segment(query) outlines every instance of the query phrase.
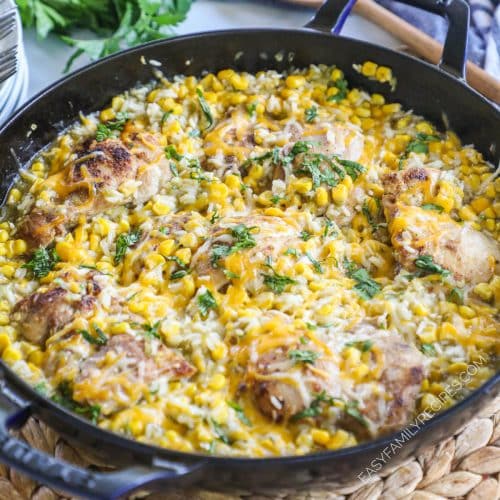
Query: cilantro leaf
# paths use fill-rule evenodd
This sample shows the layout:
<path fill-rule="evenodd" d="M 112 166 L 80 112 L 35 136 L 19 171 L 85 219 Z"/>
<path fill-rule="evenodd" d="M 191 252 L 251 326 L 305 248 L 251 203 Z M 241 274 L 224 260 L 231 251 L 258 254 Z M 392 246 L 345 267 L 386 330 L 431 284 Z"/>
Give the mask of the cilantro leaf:
<path fill-rule="evenodd" d="M 122 131 L 129 116 L 126 113 L 118 112 L 115 119 L 97 125 L 96 138 L 96 142 L 101 142 L 108 138 L 115 137 L 114 131 Z"/>
<path fill-rule="evenodd" d="M 314 364 L 315 360 L 320 357 L 320 354 L 314 351 L 306 350 L 290 350 L 288 353 L 288 357 L 292 360 L 297 363 Z"/>
<path fill-rule="evenodd" d="M 322 411 L 322 403 L 327 403 L 331 405 L 335 399 L 327 395 L 325 391 L 320 392 L 322 393 L 317 394 L 311 403 L 309 407 L 293 415 L 291 418 L 292 421 L 295 421 L 307 418 L 313 418 L 321 415 Z"/>
<path fill-rule="evenodd" d="M 39 247 L 33 254 L 31 259 L 26 263 L 22 267 L 30 270 L 33 276 L 38 279 L 47 276 L 49 272 L 53 269 L 55 265 L 60 259 L 55 250 L 56 249 L 50 249 Z"/>
<path fill-rule="evenodd" d="M 416 258 L 414 263 L 416 267 L 420 270 L 426 273 L 431 274 L 440 274 L 444 278 L 450 275 L 452 273 L 434 262 L 432 256 L 428 255 L 423 255 Z"/>
<path fill-rule="evenodd" d="M 360 423 L 363 427 L 367 428 L 369 426 L 368 422 L 364 417 L 359 410 L 358 405 L 359 407 L 359 402 L 355 400 L 350 401 L 346 402 L 345 410 L 346 414 L 350 416 Z"/>
<path fill-rule="evenodd" d="M 443 212 L 443 207 L 439 205 L 431 203 L 429 203 L 421 205 L 421 208 L 425 210 L 434 210 L 439 212 Z"/>
<path fill-rule="evenodd" d="M 243 224 L 238 224 L 231 229 L 231 234 L 234 239 L 233 245 L 224 245 L 218 244 L 213 246 L 211 260 L 212 266 L 217 267 L 219 260 L 229 255 L 237 252 L 241 250 L 255 247 L 256 243 L 251 231 L 257 228 L 255 227 L 248 227 Z"/>
<path fill-rule="evenodd" d="M 76 330 L 77 333 L 81 334 L 84 339 L 91 344 L 97 345 L 101 346 L 106 344 L 108 340 L 107 336 L 104 333 L 97 325 L 93 325 L 95 331 L 98 336 L 94 336 L 84 329 Z"/>
<path fill-rule="evenodd" d="M 279 294 L 283 293 L 287 285 L 296 284 L 297 282 L 293 279 L 287 276 L 281 275 L 274 270 L 272 266 L 269 258 L 266 262 L 266 267 L 270 268 L 273 274 L 262 274 L 264 280 L 264 284 L 271 290 L 275 293 Z"/>
<path fill-rule="evenodd" d="M 116 243 L 116 249 L 114 259 L 114 264 L 117 265 L 122 261 L 126 253 L 128 248 L 132 247 L 138 243 L 142 235 L 142 231 L 139 229 L 135 229 L 127 233 L 123 233 L 118 236 Z"/>
<path fill-rule="evenodd" d="M 458 305 L 463 305 L 464 301 L 464 294 L 463 290 L 457 287 L 454 287 L 449 293 L 447 297 L 447 300 L 454 303 Z"/>
<path fill-rule="evenodd" d="M 214 120 L 211 109 L 204 97 L 203 92 L 198 88 L 197 87 L 196 91 L 198 98 L 198 102 L 208 124 L 205 130 L 209 130 L 213 125 L 214 124 Z"/>
<path fill-rule="evenodd" d="M 344 346 L 350 347 L 354 347 L 363 352 L 367 352 L 370 351 L 373 346 L 373 341 L 369 340 L 365 340 L 363 341 L 359 341 L 347 342 Z"/>
<path fill-rule="evenodd" d="M 438 354 L 437 353 L 433 345 L 434 344 L 428 343 L 423 343 L 425 344 L 421 344 L 421 350 L 425 355 L 430 356 L 435 356 Z"/>
<path fill-rule="evenodd" d="M 235 410 L 236 413 L 241 422 L 248 426 L 251 426 L 252 424 L 251 422 L 245 414 L 243 408 L 237 403 L 232 401 L 228 401 L 227 403 L 231 408 Z"/>
<path fill-rule="evenodd" d="M 331 96 L 327 98 L 327 101 L 339 102 L 346 98 L 347 97 L 348 89 L 348 82 L 344 79 L 340 78 L 334 82 L 334 86 L 338 89 L 338 92 L 334 95 Z"/>
<path fill-rule="evenodd" d="M 374 297 L 381 289 L 381 285 L 371 278 L 368 273 L 366 269 L 362 268 L 358 268 L 352 263 L 346 262 L 345 266 L 346 266 L 348 272 L 348 276 L 357 282 L 353 288 L 363 300 L 368 300 Z"/>
<path fill-rule="evenodd" d="M 210 309 L 217 309 L 218 305 L 214 297 L 208 289 L 205 293 L 199 295 L 197 299 L 198 307 L 202 316 L 205 317 L 207 316 Z"/>
<path fill-rule="evenodd" d="M 160 321 L 158 321 L 151 325 L 147 323 L 143 324 L 142 327 L 144 331 L 144 336 L 149 339 L 156 338 L 156 339 L 160 339 L 160 335 L 158 331 L 159 325 L 160 325 Z"/>
<path fill-rule="evenodd" d="M 177 161 L 178 161 L 182 160 L 183 156 L 178 153 L 176 148 L 174 145 L 170 145 L 165 148 L 165 154 L 167 159 L 173 159 Z"/>
<path fill-rule="evenodd" d="M 322 274 L 324 271 L 320 263 L 320 262 L 313 258 L 309 252 L 306 252 L 306 256 L 313 266 L 316 272 Z"/>
<path fill-rule="evenodd" d="M 305 112 L 305 121 L 309 123 L 313 122 L 315 118 L 316 118 L 318 114 L 318 110 L 316 106 L 310 106 L 312 107 L 306 109 Z"/>

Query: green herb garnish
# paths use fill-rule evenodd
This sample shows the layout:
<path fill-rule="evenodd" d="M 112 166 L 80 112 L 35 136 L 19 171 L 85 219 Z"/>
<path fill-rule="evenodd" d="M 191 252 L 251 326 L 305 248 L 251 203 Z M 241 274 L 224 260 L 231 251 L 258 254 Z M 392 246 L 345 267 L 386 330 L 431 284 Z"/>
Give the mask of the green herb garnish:
<path fill-rule="evenodd" d="M 356 285 L 352 288 L 357 292 L 359 296 L 365 300 L 368 300 L 375 296 L 381 289 L 381 285 L 371 278 L 368 273 L 366 269 L 362 268 L 356 268 L 355 264 L 347 262 L 345 264 L 348 272 L 348 276 L 356 281 Z"/>
<path fill-rule="evenodd" d="M 116 249 L 114 259 L 114 264 L 117 265 L 122 261 L 126 253 L 128 248 L 132 247 L 138 243 L 142 235 L 142 231 L 139 229 L 135 229 L 127 233 L 123 233 L 118 236 L 116 243 Z"/>
<path fill-rule="evenodd" d="M 210 309 L 217 309 L 218 305 L 214 297 L 208 289 L 206 292 L 198 296 L 197 301 L 200 312 L 203 317 L 207 316 Z"/>
<path fill-rule="evenodd" d="M 164 149 L 165 153 L 167 159 L 173 159 L 177 161 L 178 161 L 182 160 L 183 156 L 178 153 L 175 146 L 173 145 L 169 145 Z"/>
<path fill-rule="evenodd" d="M 315 360 L 320 357 L 320 354 L 314 351 L 306 350 L 290 350 L 288 353 L 288 357 L 296 363 L 314 364 Z"/>
<path fill-rule="evenodd" d="M 275 293 L 279 294 L 283 293 L 287 285 L 296 284 L 297 282 L 293 279 L 287 276 L 279 275 L 273 268 L 269 257 L 266 261 L 266 267 L 270 268 L 273 274 L 262 274 L 264 280 L 264 284 L 271 290 Z"/>
<path fill-rule="evenodd" d="M 443 207 L 439 205 L 431 203 L 427 203 L 422 205 L 421 208 L 425 210 L 434 210 L 439 212 L 443 212 Z"/>
<path fill-rule="evenodd" d="M 425 355 L 430 356 L 435 356 L 438 354 L 437 353 L 433 344 L 427 343 L 423 343 L 425 344 L 421 344 L 421 350 Z"/>
<path fill-rule="evenodd" d="M 251 233 L 257 227 L 248 227 L 243 224 L 238 224 L 231 229 L 231 234 L 234 239 L 233 245 L 213 245 L 211 258 L 212 266 L 217 267 L 218 263 L 220 259 L 244 249 L 255 248 L 256 242 Z"/>
<path fill-rule="evenodd" d="M 320 263 L 320 262 L 313 258 L 309 252 L 304 253 L 313 266 L 316 272 L 322 274 L 324 271 Z"/>
<path fill-rule="evenodd" d="M 351 401 L 346 402 L 345 409 L 346 414 L 350 416 L 360 423 L 362 425 L 367 428 L 369 426 L 368 422 L 363 416 L 360 412 L 358 406 L 359 406 L 359 402 L 355 400 Z"/>
<path fill-rule="evenodd" d="M 252 425 L 251 422 L 245 414 L 243 408 L 237 403 L 232 401 L 228 401 L 227 404 L 233 409 L 234 409 L 237 415 L 241 422 L 243 422 L 245 425 L 250 426 Z"/>
<path fill-rule="evenodd" d="M 335 399 L 327 395 L 325 391 L 320 392 L 322 393 L 317 394 L 311 403 L 309 407 L 302 411 L 297 413 L 291 417 L 291 421 L 295 421 L 307 418 L 313 418 L 319 416 L 322 412 L 321 402 L 322 403 L 334 404 L 333 403 Z"/>
<path fill-rule="evenodd" d="M 96 141 L 100 142 L 106 140 L 104 139 L 115 137 L 114 131 L 122 131 L 129 116 L 126 113 L 118 112 L 115 119 L 97 125 L 96 137 Z"/>
<path fill-rule="evenodd" d="M 225 444 L 230 445 L 232 442 L 225 432 L 224 431 L 221 425 L 216 422 L 215 420 L 211 419 L 210 420 L 214 430 L 214 432 L 220 441 L 221 441 Z"/>
<path fill-rule="evenodd" d="M 205 130 L 208 130 L 213 126 L 214 120 L 211 109 L 204 97 L 202 91 L 198 88 L 197 87 L 196 91 L 198 98 L 198 102 L 208 124 Z"/>
<path fill-rule="evenodd" d="M 60 259 L 55 250 L 56 249 L 50 249 L 39 247 L 33 254 L 31 259 L 21 267 L 29 269 L 34 277 L 39 279 L 47 276 L 49 272 L 53 269 L 55 265 Z"/>
<path fill-rule="evenodd" d="M 347 174 L 354 180 L 356 180 L 358 176 L 366 170 L 364 166 L 354 161 L 342 159 L 337 159 L 338 163 L 343 166 Z"/>
<path fill-rule="evenodd" d="M 316 106 L 310 106 L 312 107 L 306 109 L 305 112 L 305 121 L 309 123 L 310 123 L 316 118 L 318 114 L 318 110 Z"/>
<path fill-rule="evenodd" d="M 428 255 L 423 255 L 416 258 L 415 261 L 415 266 L 420 270 L 426 273 L 433 274 L 440 274 L 444 278 L 448 277 L 452 273 L 434 262 L 432 256 Z"/>
<path fill-rule="evenodd" d="M 144 331 L 144 336 L 149 339 L 156 338 L 156 339 L 160 339 L 161 338 L 159 333 L 158 330 L 160 323 L 160 321 L 158 321 L 152 325 L 146 323 L 142 325 L 142 327 Z"/>
<path fill-rule="evenodd" d="M 67 380 L 60 383 L 52 399 L 56 403 L 69 409 L 74 412 L 82 415 L 91 420 L 95 424 L 98 420 L 101 414 L 101 407 L 98 405 L 82 405 L 73 400 L 73 392 L 70 384 Z"/>
<path fill-rule="evenodd" d="M 339 90 L 336 94 L 331 96 L 327 98 L 327 101 L 331 102 L 329 101 L 339 102 L 346 98 L 347 97 L 348 89 L 348 82 L 344 79 L 339 79 L 334 82 L 334 86 Z"/>
<path fill-rule="evenodd" d="M 364 341 L 358 341 L 348 342 L 344 345 L 347 347 L 354 347 L 363 352 L 367 352 L 371 350 L 373 343 L 371 340 L 366 340 Z"/>
<path fill-rule="evenodd" d="M 84 339 L 91 344 L 97 345 L 101 346 L 107 344 L 108 338 L 102 330 L 97 325 L 93 325 L 95 331 L 97 336 L 94 336 L 86 330 L 82 329 L 76 330 L 77 333 L 81 334 Z"/>
<path fill-rule="evenodd" d="M 304 241 L 308 241 L 312 236 L 307 230 L 302 230 L 300 234 L 300 238 Z"/>
<path fill-rule="evenodd" d="M 246 108 L 248 113 L 251 117 L 254 116 L 256 110 L 257 104 L 255 101 L 254 103 L 248 104 L 247 104 Z"/>
<path fill-rule="evenodd" d="M 449 292 L 448 297 L 447 296 L 448 301 L 452 302 L 458 305 L 463 305 L 464 301 L 464 294 L 463 290 L 457 287 L 455 287 Z"/>

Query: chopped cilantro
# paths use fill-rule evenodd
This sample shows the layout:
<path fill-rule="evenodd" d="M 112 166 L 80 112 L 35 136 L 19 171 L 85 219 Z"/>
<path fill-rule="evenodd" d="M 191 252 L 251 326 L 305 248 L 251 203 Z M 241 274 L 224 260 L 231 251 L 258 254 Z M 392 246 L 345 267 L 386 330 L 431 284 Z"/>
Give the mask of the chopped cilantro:
<path fill-rule="evenodd" d="M 82 329 L 76 330 L 77 333 L 81 334 L 84 339 L 91 344 L 98 345 L 104 345 L 107 343 L 108 339 L 102 330 L 98 326 L 94 324 L 93 326 L 97 336 L 94 336 L 86 330 Z"/>
<path fill-rule="evenodd" d="M 243 224 L 238 224 L 231 229 L 231 234 L 234 239 L 233 245 L 213 245 L 211 260 L 213 266 L 216 268 L 220 259 L 244 249 L 252 248 L 257 244 L 251 232 L 257 227 L 248 227 Z"/>
<path fill-rule="evenodd" d="M 180 279 L 189 274 L 189 271 L 184 269 L 180 269 L 171 273 L 170 278 L 172 280 L 176 280 Z"/>
<path fill-rule="evenodd" d="M 128 248 L 132 247 L 138 243 L 142 235 L 142 231 L 139 229 L 135 229 L 127 233 L 123 233 L 118 236 L 116 243 L 116 249 L 114 259 L 114 264 L 117 265 L 122 261 L 125 255 Z"/>
<path fill-rule="evenodd" d="M 213 126 L 214 120 L 211 109 L 206 100 L 202 92 L 198 87 L 196 91 L 198 97 L 198 101 L 201 109 L 204 115 L 208 125 L 205 129 L 206 130 L 210 129 Z"/>
<path fill-rule="evenodd" d="M 306 325 L 307 329 L 312 331 L 317 329 L 318 327 L 317 325 L 309 322 L 306 322 Z"/>
<path fill-rule="evenodd" d="M 239 279 L 240 277 L 241 276 L 229 270 L 225 269 L 223 269 L 223 272 L 226 277 L 230 279 Z"/>
<path fill-rule="evenodd" d="M 201 132 L 197 129 L 193 129 L 189 131 L 188 134 L 189 137 L 194 138 L 199 137 L 200 133 Z"/>
<path fill-rule="evenodd" d="M 427 203 L 422 205 L 421 208 L 425 210 L 434 210 L 439 212 L 443 212 L 443 207 L 439 205 L 431 203 Z"/>
<path fill-rule="evenodd" d="M 172 113 L 172 111 L 167 111 L 165 112 L 164 112 L 160 121 L 160 125 L 162 126 L 168 119 L 169 117 Z"/>
<path fill-rule="evenodd" d="M 95 424 L 98 420 L 101 414 L 101 407 L 98 405 L 81 405 L 73 400 L 73 392 L 69 382 L 65 381 L 58 385 L 55 395 L 51 399 L 56 403 L 69 409 L 74 412 L 82 415 L 91 420 Z"/>
<path fill-rule="evenodd" d="M 257 103 L 255 102 L 254 102 L 250 104 L 247 104 L 246 108 L 248 113 L 250 116 L 254 116 L 257 107 Z"/>
<path fill-rule="evenodd" d="M 277 195 L 273 195 L 272 197 L 271 195 L 270 201 L 275 205 L 279 203 L 280 201 L 284 199 L 285 198 Z"/>
<path fill-rule="evenodd" d="M 105 123 L 101 123 L 97 125 L 96 137 L 96 141 L 99 142 L 103 141 L 108 138 L 114 137 L 114 131 L 122 131 L 128 118 L 127 113 L 117 112 L 115 120 L 111 120 Z"/>
<path fill-rule="evenodd" d="M 291 255 L 296 257 L 299 256 L 299 252 L 294 248 L 289 248 L 285 251 L 284 255 Z"/>
<path fill-rule="evenodd" d="M 164 152 L 165 150 L 165 155 L 167 159 L 173 159 L 177 161 L 178 161 L 182 160 L 183 156 L 178 153 L 175 146 L 174 145 L 170 145 L 166 147 L 165 146 Z"/>
<path fill-rule="evenodd" d="M 302 230 L 300 234 L 300 238 L 304 241 L 308 241 L 312 236 L 307 230 Z"/>
<path fill-rule="evenodd" d="M 33 254 L 31 259 L 26 263 L 22 267 L 30 270 L 32 274 L 35 278 L 42 278 L 48 275 L 48 274 L 54 267 L 56 263 L 60 260 L 59 257 L 54 249 L 50 249 L 39 247 Z"/>
<path fill-rule="evenodd" d="M 250 426 L 252 425 L 251 422 L 245 414 L 243 408 L 237 403 L 232 401 L 228 401 L 227 404 L 233 409 L 234 409 L 237 415 L 241 422 L 243 422 L 245 425 Z"/>
<path fill-rule="evenodd" d="M 439 141 L 440 139 L 438 136 L 421 133 L 417 133 L 416 138 L 409 142 L 400 160 L 399 165 L 399 169 L 402 170 L 404 160 L 406 160 L 411 152 L 427 154 L 429 151 L 428 143 L 434 141 Z"/>
<path fill-rule="evenodd" d="M 425 355 L 430 356 L 435 356 L 438 354 L 437 353 L 433 344 L 429 343 L 423 343 L 425 344 L 421 344 L 421 350 Z"/>
<path fill-rule="evenodd" d="M 279 275 L 272 267 L 271 261 L 269 257 L 266 261 L 266 267 L 270 268 L 273 274 L 262 274 L 264 279 L 264 284 L 271 290 L 275 293 L 279 294 L 283 293 L 287 285 L 296 284 L 297 282 L 293 279 L 287 276 Z"/>
<path fill-rule="evenodd" d="M 143 324 L 142 327 L 144 331 L 144 336 L 149 339 L 155 338 L 160 339 L 160 335 L 158 331 L 159 326 L 161 321 L 157 321 L 157 322 L 152 325 L 151 325 L 147 323 Z"/>
<path fill-rule="evenodd" d="M 371 278 L 365 268 L 358 268 L 352 263 L 346 262 L 345 266 L 346 266 L 348 272 L 348 276 L 356 281 L 354 289 L 363 300 L 368 300 L 375 296 L 379 292 L 381 288 L 380 284 Z"/>
<path fill-rule="evenodd" d="M 342 159 L 336 159 L 339 164 L 343 166 L 347 174 L 354 180 L 356 180 L 358 176 L 366 170 L 364 166 L 354 161 Z"/>
<path fill-rule="evenodd" d="M 457 287 L 455 287 L 449 292 L 448 297 L 447 296 L 448 301 L 452 302 L 458 305 L 463 305 L 464 301 L 464 294 L 463 290 Z"/>
<path fill-rule="evenodd" d="M 316 118 L 318 114 L 318 110 L 316 106 L 310 106 L 312 107 L 306 109 L 305 112 L 305 121 L 309 123 L 313 122 L 315 118 Z"/>
<path fill-rule="evenodd" d="M 316 352 L 308 350 L 290 350 L 288 353 L 288 357 L 296 363 L 313 364 L 317 358 L 319 358 L 320 354 Z"/>
<path fill-rule="evenodd" d="M 299 340 L 302 345 L 307 345 L 305 344 L 309 343 L 309 338 L 305 336 L 301 336 L 299 339 Z"/>
<path fill-rule="evenodd" d="M 220 219 L 220 215 L 219 215 L 217 207 L 215 207 L 213 211 L 210 219 L 210 223 L 213 224 L 219 219 Z"/>
<path fill-rule="evenodd" d="M 206 292 L 198 296 L 197 301 L 200 312 L 203 317 L 207 316 L 210 309 L 217 309 L 217 303 L 214 297 L 208 289 Z"/>
<path fill-rule="evenodd" d="M 324 271 L 320 263 L 320 262 L 313 258 L 309 252 L 305 252 L 307 253 L 305 254 L 313 266 L 316 272 L 322 274 Z"/>
<path fill-rule="evenodd" d="M 348 89 L 348 82 L 344 79 L 340 78 L 342 79 L 335 80 L 334 85 L 338 90 L 336 94 L 331 96 L 327 98 L 327 101 L 339 102 L 346 98 L 347 97 Z"/>
<path fill-rule="evenodd" d="M 335 223 L 328 218 L 326 216 L 325 221 L 325 225 L 322 236 L 325 238 L 329 236 L 333 236 L 334 237 L 338 235 L 338 231 L 337 231 Z"/>
<path fill-rule="evenodd" d="M 371 340 L 366 340 L 364 341 L 359 341 L 347 342 L 344 346 L 350 347 L 354 347 L 363 352 L 367 352 L 371 350 L 373 343 Z"/>
<path fill-rule="evenodd" d="M 415 261 L 415 266 L 420 270 L 430 274 L 435 274 L 433 273 L 440 274 L 444 278 L 450 275 L 450 272 L 434 262 L 432 256 L 428 255 L 423 255 L 416 258 Z"/>
<path fill-rule="evenodd" d="M 359 406 L 359 402 L 355 400 L 350 401 L 346 402 L 345 409 L 346 414 L 352 417 L 353 418 L 365 427 L 367 428 L 368 426 L 368 422 L 363 416 L 360 412 L 358 406 Z"/>
<path fill-rule="evenodd" d="M 328 396 L 325 391 L 320 392 L 322 393 L 317 394 L 311 403 L 309 407 L 304 410 L 293 415 L 291 419 L 294 421 L 303 419 L 308 418 L 313 418 L 319 416 L 322 412 L 321 403 L 333 404 L 335 398 Z"/>
<path fill-rule="evenodd" d="M 48 387 L 45 381 L 43 381 L 38 383 L 33 387 L 35 391 L 42 395 L 46 396 L 48 393 Z"/>
<path fill-rule="evenodd" d="M 229 445 L 231 444 L 231 440 L 230 439 L 224 431 L 221 425 L 216 422 L 215 420 L 211 419 L 210 419 L 214 432 L 220 441 L 221 441 L 225 444 Z"/>

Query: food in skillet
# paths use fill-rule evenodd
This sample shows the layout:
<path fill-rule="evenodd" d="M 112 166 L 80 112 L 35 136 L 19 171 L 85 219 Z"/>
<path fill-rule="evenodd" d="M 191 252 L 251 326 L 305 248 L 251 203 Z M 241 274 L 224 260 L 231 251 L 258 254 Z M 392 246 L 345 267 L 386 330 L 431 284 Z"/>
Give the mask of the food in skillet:
<path fill-rule="evenodd" d="M 500 181 L 473 146 L 462 146 L 452 131 L 438 131 L 432 124 L 377 95 L 349 88 L 339 68 L 315 66 L 286 76 L 272 71 L 249 75 L 226 70 L 200 78 L 178 77 L 120 94 L 98 116 L 86 116 L 37 157 L 10 192 L 0 232 L 0 345 L 3 361 L 38 390 L 104 428 L 172 449 L 254 457 L 306 453 L 349 446 L 403 427 L 421 412 L 436 412 L 450 406 L 489 378 L 497 368 L 498 351 Z"/>

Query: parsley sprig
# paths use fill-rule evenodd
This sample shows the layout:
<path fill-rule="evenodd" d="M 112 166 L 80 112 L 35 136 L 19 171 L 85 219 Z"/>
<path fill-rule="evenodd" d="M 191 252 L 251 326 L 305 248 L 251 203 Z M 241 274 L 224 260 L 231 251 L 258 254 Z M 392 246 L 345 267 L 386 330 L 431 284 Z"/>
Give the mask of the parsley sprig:
<path fill-rule="evenodd" d="M 198 307 L 202 316 L 202 317 L 206 317 L 211 309 L 215 310 L 218 306 L 214 296 L 209 290 L 205 290 L 207 291 L 199 295 L 197 299 Z"/>
<path fill-rule="evenodd" d="M 354 263 L 345 260 L 344 266 L 346 267 L 348 276 L 356 281 L 356 283 L 353 288 L 363 300 L 368 300 L 374 297 L 381 289 L 381 285 L 371 278 L 367 270 L 361 267 L 358 268 Z"/>
<path fill-rule="evenodd" d="M 117 265 L 122 261 L 128 249 L 128 248 L 132 247 L 138 243 L 142 235 L 142 231 L 139 229 L 135 229 L 127 233 L 123 233 L 118 236 L 116 243 L 116 249 L 114 259 L 114 264 Z"/>
<path fill-rule="evenodd" d="M 30 270 L 33 276 L 38 279 L 47 276 L 49 272 L 53 269 L 56 264 L 60 259 L 57 254 L 55 249 L 49 249 L 40 247 L 33 254 L 31 259 L 26 263 L 22 267 Z"/>

